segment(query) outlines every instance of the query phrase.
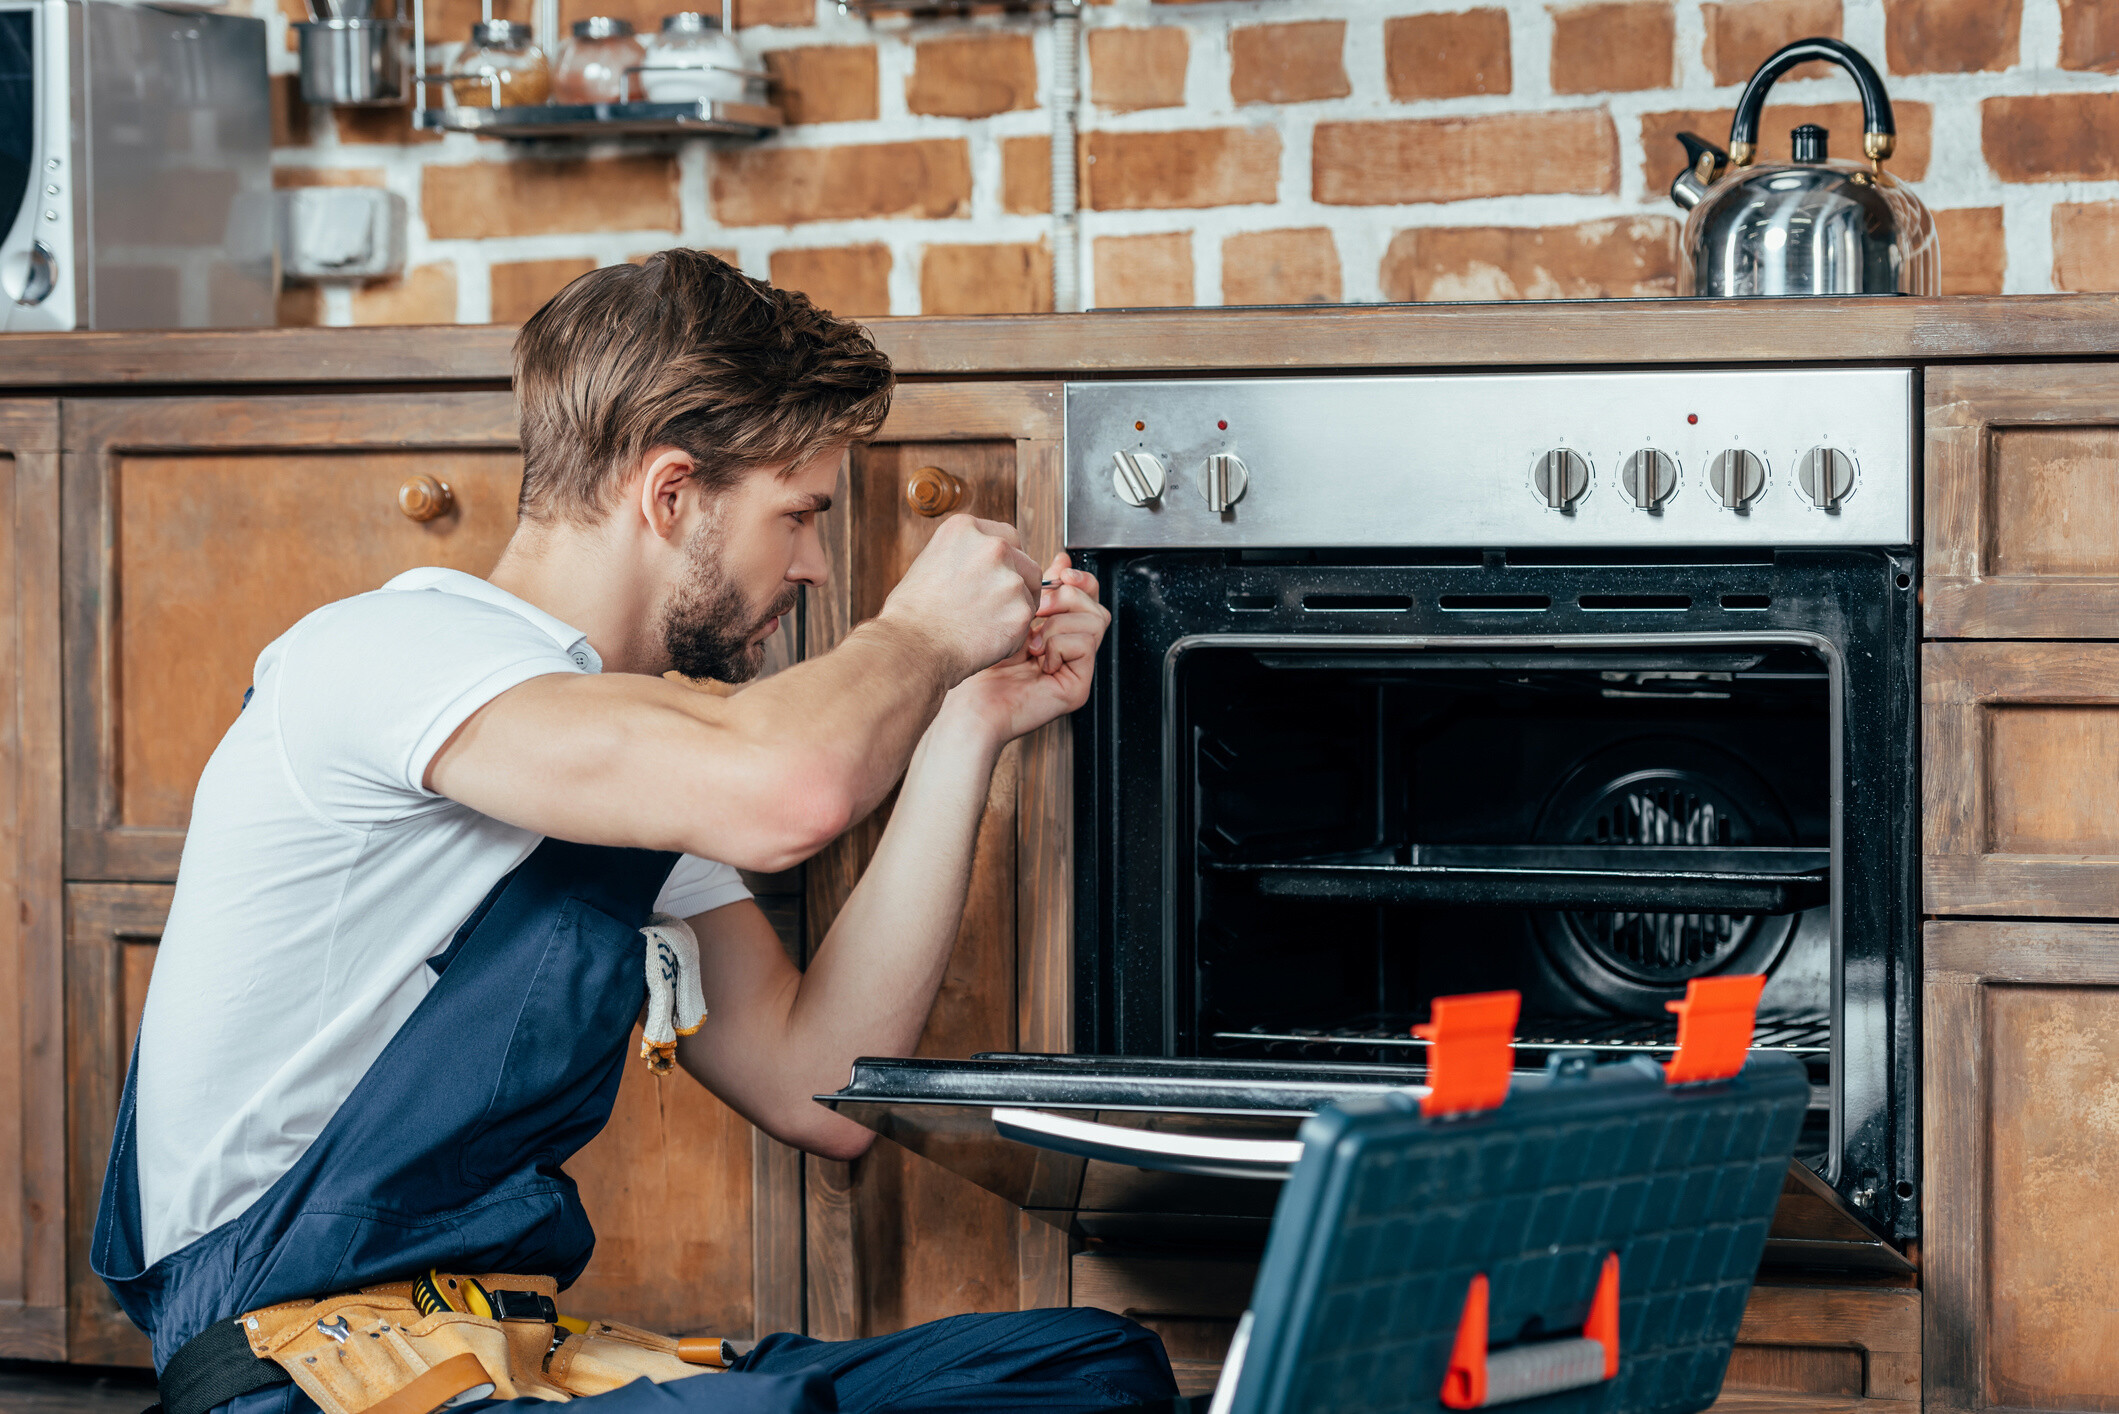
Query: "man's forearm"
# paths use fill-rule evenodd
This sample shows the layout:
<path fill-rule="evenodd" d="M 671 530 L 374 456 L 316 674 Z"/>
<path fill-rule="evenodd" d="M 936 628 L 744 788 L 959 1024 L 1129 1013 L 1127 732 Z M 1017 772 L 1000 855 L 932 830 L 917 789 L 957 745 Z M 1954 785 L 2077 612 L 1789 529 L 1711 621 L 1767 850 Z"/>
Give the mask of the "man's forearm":
<path fill-rule="evenodd" d="M 916 1046 L 944 975 L 962 918 L 977 836 L 1001 744 L 987 728 L 950 715 L 946 708 L 919 744 L 876 854 L 828 932 L 798 989 L 789 1015 L 790 1054 L 805 1058 L 802 1096 L 841 1087 L 856 1056 L 907 1054 Z"/>

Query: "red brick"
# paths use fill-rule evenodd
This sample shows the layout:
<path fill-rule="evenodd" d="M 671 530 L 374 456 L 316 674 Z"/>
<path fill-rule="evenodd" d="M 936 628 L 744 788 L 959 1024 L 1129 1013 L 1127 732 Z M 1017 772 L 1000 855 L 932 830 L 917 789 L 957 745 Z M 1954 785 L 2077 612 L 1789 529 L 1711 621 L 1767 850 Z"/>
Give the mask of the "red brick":
<path fill-rule="evenodd" d="M 624 20 L 632 24 L 638 34 L 644 37 L 657 32 L 662 14 L 671 9 L 696 7 L 688 0 L 681 5 L 664 5 L 655 0 L 559 0 L 561 32 L 570 34 L 573 23 L 594 16 L 606 16 Z M 475 21 L 479 16 L 478 7 L 463 0 L 443 0 L 466 13 L 468 20 Z M 468 34 L 469 25 L 435 31 L 445 38 L 461 39 Z M 527 15 L 511 15 L 504 13 L 505 6 L 496 6 L 495 17 L 529 19 Z M 519 0 L 515 0 L 516 8 L 526 8 Z"/>
<path fill-rule="evenodd" d="M 1692 131 L 1726 148 L 1734 108 L 1649 113 L 1641 116 L 1644 190 L 1656 194 L 1664 193 L 1683 162 L 1683 150 L 1675 136 L 1679 131 Z M 1829 104 L 1768 104 L 1760 128 L 1759 162 L 1786 162 L 1791 157 L 1789 135 L 1795 126 L 1814 123 L 1829 129 L 1832 156 L 1859 155 L 1864 118 L 1858 101 Z M 1904 181 L 1919 181 L 1927 174 L 1931 154 L 1932 110 L 1926 103 L 1900 101 L 1893 104 L 1898 140 L 1887 169 Z"/>
<path fill-rule="evenodd" d="M 291 189 L 315 187 L 348 187 L 352 186 L 381 187 L 385 185 L 385 172 L 379 168 L 327 168 L 278 166 L 272 170 L 272 184 L 277 189 Z"/>
<path fill-rule="evenodd" d="M 412 126 L 410 106 L 342 107 L 329 110 L 338 141 L 342 145 L 370 145 L 399 146 L 440 142 L 444 134 L 432 129 L 416 129 Z"/>
<path fill-rule="evenodd" d="M 1843 29 L 1841 0 L 1728 0 L 1727 4 L 1710 0 L 1701 7 L 1705 28 L 1703 58 L 1717 86 L 1746 83 L 1770 55 L 1794 40 L 1818 36 L 1839 37 Z M 1834 66 L 1811 62 L 1782 75 L 1782 82 L 1799 81 L 1838 72 Z"/>
<path fill-rule="evenodd" d="M 1609 113 L 1599 109 L 1435 119 L 1326 123 L 1316 126 L 1313 147 L 1313 199 L 1322 204 L 1347 205 L 1443 202 L 1482 197 L 1545 193 L 1611 194 L 1618 190 L 1617 138 Z"/>
<path fill-rule="evenodd" d="M 1279 305 L 1338 302 L 1342 297 L 1342 277 L 1340 261 L 1331 232 L 1323 227 L 1238 234 L 1225 239 L 1222 245 L 1222 288 L 1224 305 Z"/>
<path fill-rule="evenodd" d="M 273 75 L 269 81 L 269 99 L 271 134 L 270 142 L 273 147 L 306 147 L 312 143 L 311 110 L 300 98 L 298 76 L 291 74 Z"/>
<path fill-rule="evenodd" d="M 1395 235 L 1381 263 L 1380 278 L 1385 300 L 1497 300 L 1665 296 L 1676 290 L 1679 222 L 1669 217 L 1633 216 L 1549 228 L 1450 227 L 1404 230 Z"/>
<path fill-rule="evenodd" d="M 1054 309 L 1052 256 L 1048 245 L 1042 242 L 927 246 L 921 268 L 922 314 L 963 315 L 1011 313 L 1049 313 Z"/>
<path fill-rule="evenodd" d="M 1090 98 L 1095 104 L 1113 111 L 1127 111 L 1183 105 L 1189 49 L 1189 31 L 1172 25 L 1147 28 L 1114 28 L 1090 30 L 1087 36 Z"/>
<path fill-rule="evenodd" d="M 878 115 L 878 63 L 876 46 L 821 45 L 767 51 L 763 56 L 765 69 L 774 76 L 773 99 L 781 107 L 789 124 L 874 120 Z"/>
<path fill-rule="evenodd" d="M 1408 101 L 1511 92 L 1512 82 L 1508 12 L 1498 7 L 1455 13 L 1399 16 L 1385 20 L 1384 37 L 1387 87 L 1393 100 Z"/>
<path fill-rule="evenodd" d="M 2060 0 L 2061 34 L 2059 63 L 2065 69 L 2119 72 L 2119 0 Z"/>
<path fill-rule="evenodd" d="M 721 148 L 712 155 L 711 200 L 716 220 L 725 225 L 789 225 L 810 221 L 902 216 L 941 218 L 966 214 L 971 194 L 970 151 L 962 138 L 811 148 Z"/>
<path fill-rule="evenodd" d="M 2003 292 L 2007 261 L 2002 207 L 1935 211 L 1933 215 L 1941 251 L 1941 294 L 1998 294 Z"/>
<path fill-rule="evenodd" d="M 2111 180 L 2119 177 L 2119 92 L 2081 92 L 2057 95 L 1990 98 L 1982 103 L 1982 148 L 1990 169 L 2005 182 L 2036 182 L 2075 180 Z"/>
<path fill-rule="evenodd" d="M 312 284 L 289 284 L 283 288 L 277 299 L 275 323 L 281 327 L 310 327 L 322 325 L 324 319 L 322 288 Z"/>
<path fill-rule="evenodd" d="M 411 268 L 400 278 L 374 283 L 357 290 L 352 294 L 352 322 L 357 325 L 423 325 L 456 323 L 457 314 L 457 277 L 454 262 L 440 262 Z"/>
<path fill-rule="evenodd" d="M 1231 93 L 1236 103 L 1291 103 L 1347 96 L 1351 91 L 1344 64 L 1346 21 L 1319 20 L 1241 27 L 1232 30 L 1229 37 L 1232 66 Z"/>
<path fill-rule="evenodd" d="M 1276 200 L 1281 143 L 1277 133 L 1269 129 L 1220 128 L 1138 133 L 1098 132 L 1087 135 L 1083 207 L 1094 210 L 1191 208 L 1269 202 Z"/>
<path fill-rule="evenodd" d="M 1194 305 L 1194 270 L 1191 235 L 1187 231 L 1129 236 L 1099 237 L 1093 243 L 1095 308 L 1181 307 Z"/>
<path fill-rule="evenodd" d="M 755 26 L 803 27 L 814 25 L 816 13 L 815 0 L 735 0 L 734 17 L 738 30 Z"/>
<path fill-rule="evenodd" d="M 2119 291 L 2119 201 L 2083 204 L 2064 204 L 2054 207 L 2052 222 L 2054 256 L 2053 283 L 2058 291 Z"/>
<path fill-rule="evenodd" d="M 2013 66 L 2018 60 L 2022 0 L 1884 0 L 1887 66 L 1892 73 L 1951 73 L 2001 70 Z"/>
<path fill-rule="evenodd" d="M 1051 210 L 1051 139 L 1045 136 L 1003 137 L 1000 142 L 1002 158 L 1002 209 L 1011 214 L 1045 214 Z"/>
<path fill-rule="evenodd" d="M 519 324 L 525 321 L 571 281 L 596 267 L 596 261 L 585 257 L 502 263 L 493 265 L 490 272 L 491 323 Z"/>
<path fill-rule="evenodd" d="M 431 238 L 446 239 L 624 230 L 677 230 L 680 224 L 677 160 L 671 153 L 642 153 L 619 156 L 554 160 L 525 158 L 458 165 L 434 165 L 422 169 L 421 213 Z"/>
<path fill-rule="evenodd" d="M 1572 94 L 1639 91 L 1671 87 L 1675 70 L 1675 17 L 1669 0 L 1595 0 L 1552 11 L 1554 27 L 1549 78 L 1554 93 Z"/>
<path fill-rule="evenodd" d="M 802 291 L 817 306 L 841 317 L 881 316 L 891 312 L 888 283 L 893 257 L 881 243 L 837 248 L 776 250 L 770 256 L 770 281 L 774 286 Z"/>
<path fill-rule="evenodd" d="M 906 105 L 911 113 L 961 117 L 981 117 L 1012 110 L 1035 108 L 1038 101 L 1038 79 L 1032 40 L 1029 34 L 1013 30 L 935 38 L 915 45 L 913 71 L 906 85 Z"/>

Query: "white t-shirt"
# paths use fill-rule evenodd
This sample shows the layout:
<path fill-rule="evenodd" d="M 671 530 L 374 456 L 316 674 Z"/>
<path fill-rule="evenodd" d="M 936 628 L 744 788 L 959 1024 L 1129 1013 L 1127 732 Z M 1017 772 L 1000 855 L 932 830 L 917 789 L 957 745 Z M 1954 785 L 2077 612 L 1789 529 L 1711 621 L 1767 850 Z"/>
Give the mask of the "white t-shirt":
<path fill-rule="evenodd" d="M 421 569 L 310 614 L 262 652 L 254 668 L 254 694 L 210 759 L 197 789 L 170 916 L 158 953 L 141 1026 L 137 1091 L 137 1147 L 145 1255 L 151 1263 L 239 1215 L 297 1161 L 437 979 L 428 965 L 496 882 L 528 857 L 541 838 L 443 798 L 422 784 L 430 759 L 472 713 L 507 689 L 538 675 L 602 670 L 583 634 L 488 582 L 453 570 Z M 656 904 L 659 910 L 688 917 L 750 896 L 733 868 L 685 856 Z"/>

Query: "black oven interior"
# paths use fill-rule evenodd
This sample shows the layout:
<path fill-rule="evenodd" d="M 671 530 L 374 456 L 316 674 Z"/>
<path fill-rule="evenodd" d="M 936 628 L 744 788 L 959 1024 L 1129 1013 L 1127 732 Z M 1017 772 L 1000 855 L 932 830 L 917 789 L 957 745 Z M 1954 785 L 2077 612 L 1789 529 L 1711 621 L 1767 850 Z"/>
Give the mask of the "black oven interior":
<path fill-rule="evenodd" d="M 1881 1232 L 1908 1237 L 1916 1210 L 1912 1115 L 1912 600 L 1909 556 L 1850 551 L 1715 564 L 1535 564 L 1493 554 L 1427 564 L 1189 552 L 1106 555 L 1097 566 L 1123 626 L 1103 668 L 1112 674 L 1077 733 L 1078 910 L 1077 1049 L 1106 1054 L 1420 1064 L 1410 1029 L 1437 995 L 1507 988 L 1523 993 L 1521 1062 L 1537 1066 L 1551 1048 L 1655 1049 L 1675 1034 L 1666 1006 L 1693 977 L 1732 971 L 1768 975 L 1757 1042 L 1801 1055 L 1816 1093 L 1802 1153 Z"/>

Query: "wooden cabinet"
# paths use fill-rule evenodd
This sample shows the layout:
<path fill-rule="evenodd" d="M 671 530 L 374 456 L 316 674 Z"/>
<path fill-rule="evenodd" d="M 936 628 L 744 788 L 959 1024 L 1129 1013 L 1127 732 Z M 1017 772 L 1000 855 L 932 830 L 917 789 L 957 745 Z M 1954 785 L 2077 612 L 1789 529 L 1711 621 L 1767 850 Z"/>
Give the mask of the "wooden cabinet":
<path fill-rule="evenodd" d="M 1925 373 L 1926 426 L 1924 612 L 1926 634 L 1936 638 L 2111 638 L 2119 621 L 2119 379 L 2110 363 L 1933 368 Z"/>
<path fill-rule="evenodd" d="M 2106 917 L 2119 913 L 2119 721 L 2119 646 L 2110 643 L 1958 642 L 1925 644 L 1922 658 L 1925 911 L 1934 914 Z"/>
<path fill-rule="evenodd" d="M 208 756 L 240 708 L 256 655 L 304 614 L 328 602 L 372 589 L 406 568 L 438 564 L 484 575 L 512 532 L 520 473 L 512 398 L 506 393 L 472 392 L 382 396 L 83 399 L 64 403 L 65 688 L 67 717 L 66 868 L 69 879 L 173 880 L 193 788 Z M 450 509 L 418 521 L 399 506 L 400 491 L 421 475 L 448 485 Z"/>
<path fill-rule="evenodd" d="M 1924 950 L 1925 1382 L 1929 1409 L 1948 1410 L 2119 1411 L 2119 1244 L 2113 1237 L 2112 1216 L 2119 1208 L 2119 927 L 2100 924 L 1942 921 L 1927 925 Z"/>
<path fill-rule="evenodd" d="M 1068 1304 L 1067 1249 L 1064 1236 L 973 1185 L 883 1140 L 854 1164 L 807 1161 L 808 1330 L 825 1338 L 860 1337 L 959 1312 Z M 810 595 L 806 621 L 808 652 L 822 652 L 880 608 L 890 588 L 934 531 L 935 490 L 962 488 L 955 509 L 1018 524 L 1030 556 L 1045 564 L 1061 545 L 1058 385 L 993 383 L 899 388 L 889 421 L 875 442 L 853 453 L 829 523 L 834 576 L 826 589 Z M 960 1057 L 980 1050 L 1066 1050 L 1071 1012 L 1068 740 L 1063 722 L 1009 747 L 1000 764 L 980 832 L 966 916 L 919 1053 Z M 864 868 L 887 815 L 887 806 L 809 865 L 810 938 L 820 939 Z M 932 465 L 948 476 L 919 475 Z"/>
<path fill-rule="evenodd" d="M 62 958 L 58 816 L 60 790 L 58 645 L 59 567 L 55 526 L 59 494 L 58 416 L 55 402 L 0 401 L 0 685 L 7 697 L 0 719 L 0 1004 L 8 1014 L 0 1026 L 0 1357 L 64 1359 L 66 1350 L 64 1049 L 61 1030 Z"/>

